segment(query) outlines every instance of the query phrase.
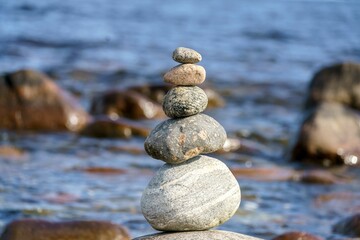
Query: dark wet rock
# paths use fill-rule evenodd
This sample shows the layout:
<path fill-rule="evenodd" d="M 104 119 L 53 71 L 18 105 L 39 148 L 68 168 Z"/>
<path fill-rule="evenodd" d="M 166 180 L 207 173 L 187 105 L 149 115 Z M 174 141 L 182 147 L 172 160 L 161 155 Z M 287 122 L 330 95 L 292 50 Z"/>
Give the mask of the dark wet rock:
<path fill-rule="evenodd" d="M 359 124 L 360 120 L 360 112 L 349 108 L 341 104 L 335 103 L 323 103 L 318 107 L 310 111 L 310 112 L 301 125 L 295 144 L 292 151 L 292 159 L 296 160 L 307 161 L 314 163 L 320 163 L 324 165 L 338 164 L 357 165 L 359 164 L 360 150 L 360 128 Z"/>
<path fill-rule="evenodd" d="M 92 120 L 80 133 L 81 135 L 93 137 L 98 138 L 129 138 L 133 136 L 139 136 L 144 137 L 148 136 L 150 130 L 130 120 L 120 118 L 113 120 L 107 117 L 97 117 Z"/>
<path fill-rule="evenodd" d="M 333 226 L 333 232 L 336 233 L 351 237 L 360 237 L 360 213 L 354 215 L 344 219 L 340 221 Z"/>
<path fill-rule="evenodd" d="M 288 232 L 280 235 L 272 239 L 273 240 L 324 240 L 323 238 L 313 235 L 309 233 L 303 232 L 299 232 L 295 231 L 293 232 Z"/>
<path fill-rule="evenodd" d="M 197 114 L 204 111 L 207 105 L 208 101 L 206 93 L 200 88 L 196 86 L 178 86 L 170 90 L 166 95 L 163 102 L 163 109 L 166 115 L 171 118 L 185 117 Z"/>
<path fill-rule="evenodd" d="M 134 91 L 127 91 L 113 90 L 100 95 L 94 98 L 92 102 L 90 110 L 91 114 L 96 115 L 108 115 L 110 118 L 115 119 L 120 117 L 124 117 L 134 119 L 145 119 L 164 118 L 165 115 L 162 109 L 161 105 L 145 96 L 138 93 Z"/>
<path fill-rule="evenodd" d="M 323 170 L 308 170 L 308 171 L 301 172 L 299 181 L 310 184 L 334 184 L 342 182 L 335 176 L 335 175 L 330 172 Z"/>
<path fill-rule="evenodd" d="M 133 239 L 136 240 L 182 240 L 186 239 L 190 240 L 261 240 L 258 238 L 252 237 L 250 236 L 232 232 L 217 230 L 212 230 L 208 231 L 197 231 L 185 232 L 165 233 L 153 234 L 151 235 L 143 236 Z"/>
<path fill-rule="evenodd" d="M 226 140 L 226 133 L 223 127 L 214 119 L 204 114 L 198 114 L 186 118 L 170 119 L 161 123 L 153 129 L 145 141 L 145 150 L 151 157 L 165 161 L 165 162 L 174 164 L 183 162 L 202 153 L 210 153 L 222 148 Z"/>
<path fill-rule="evenodd" d="M 88 167 L 84 168 L 76 168 L 76 170 L 92 174 L 108 175 L 112 175 L 125 174 L 127 171 L 124 169 L 108 167 Z"/>
<path fill-rule="evenodd" d="M 206 72 L 204 68 L 202 66 L 193 64 L 180 64 L 166 72 L 164 76 L 164 79 L 165 83 L 170 83 L 176 85 L 198 85 L 204 82 L 206 77 Z"/>
<path fill-rule="evenodd" d="M 53 222 L 38 220 L 25 219 L 23 220 L 18 220 L 11 223 L 6 226 L 4 231 L 0 238 L 2 240 L 58 240 L 62 239 L 71 240 L 100 240 L 98 239 L 107 240 L 128 240 L 130 237 L 126 230 L 122 226 L 113 224 L 108 222 L 98 221 L 84 221 L 62 222 Z"/>
<path fill-rule="evenodd" d="M 173 60 L 180 63 L 197 63 L 201 61 L 202 60 L 202 56 L 196 51 L 192 49 L 183 47 L 179 47 L 175 49 L 172 56 Z"/>
<path fill-rule="evenodd" d="M 141 208 L 144 216 L 154 229 L 164 231 L 182 231 L 203 230 L 218 226 L 231 218 L 240 205 L 240 189 L 237 181 L 225 164 L 214 158 L 200 155 L 180 164 L 175 165 L 171 164 L 166 164 L 161 168 L 157 172 L 144 191 L 141 200 Z"/>
<path fill-rule="evenodd" d="M 0 79 L 0 128 L 16 130 L 51 131 L 61 131 L 63 130 L 78 131 L 88 122 L 89 116 L 69 93 L 57 86 L 50 78 L 43 74 L 32 70 L 23 70 L 4 75 Z"/>
<path fill-rule="evenodd" d="M 133 86 L 129 88 L 128 87 L 128 91 L 133 91 L 145 96 L 156 102 L 160 104 L 162 104 L 164 98 L 166 94 L 172 87 L 172 85 L 168 84 L 156 84 L 152 85 L 149 85 Z"/>
<path fill-rule="evenodd" d="M 309 93 L 306 102 L 306 107 L 311 108 L 318 104 L 322 102 L 336 102 L 341 103 L 356 109 L 360 110 L 360 64 L 356 63 L 341 63 L 323 69 L 316 73 L 311 81 L 309 88 Z"/>

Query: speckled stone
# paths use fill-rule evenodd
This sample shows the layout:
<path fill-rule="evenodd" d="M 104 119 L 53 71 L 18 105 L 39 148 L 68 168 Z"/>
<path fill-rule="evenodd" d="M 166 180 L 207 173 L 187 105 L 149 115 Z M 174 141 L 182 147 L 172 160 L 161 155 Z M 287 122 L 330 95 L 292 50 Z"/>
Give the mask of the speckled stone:
<path fill-rule="evenodd" d="M 214 158 L 201 155 L 177 165 L 170 164 L 166 164 L 158 170 L 144 191 L 141 200 L 141 208 L 144 216 L 153 228 L 163 231 L 180 231 L 203 230 L 218 226 L 231 218 L 239 206 L 241 197 L 240 188 L 237 181 L 225 164 Z"/>
<path fill-rule="evenodd" d="M 202 66 L 193 64 L 180 64 L 173 68 L 168 71 L 164 76 L 164 80 L 166 83 L 170 83 L 176 85 L 198 85 L 205 81 L 206 76 L 206 72 L 204 68 Z"/>
<path fill-rule="evenodd" d="M 184 118 L 169 119 L 161 123 L 155 127 L 145 141 L 144 147 L 147 153 L 153 158 L 162 160 L 168 163 L 177 164 L 185 161 L 200 154 L 213 152 L 222 148 L 227 138 L 224 128 L 214 119 L 204 114 L 198 114 Z"/>
<path fill-rule="evenodd" d="M 166 115 L 171 118 L 185 117 L 197 114 L 205 110 L 206 106 L 207 106 L 208 100 L 206 93 L 200 88 L 196 86 L 179 86 L 175 87 L 168 92 L 164 98 L 163 105 L 163 109 Z"/>
<path fill-rule="evenodd" d="M 183 239 L 190 240 L 262 240 L 259 238 L 257 238 L 246 235 L 241 234 L 227 231 L 215 230 L 210 230 L 208 231 L 197 231 L 185 232 L 165 233 L 155 234 L 144 236 L 139 237 L 134 239 L 135 240 L 185 240 Z"/>
<path fill-rule="evenodd" d="M 201 61 L 202 60 L 202 56 L 196 51 L 192 49 L 183 47 L 179 47 L 175 49 L 172 56 L 173 60 L 180 63 L 197 63 Z"/>

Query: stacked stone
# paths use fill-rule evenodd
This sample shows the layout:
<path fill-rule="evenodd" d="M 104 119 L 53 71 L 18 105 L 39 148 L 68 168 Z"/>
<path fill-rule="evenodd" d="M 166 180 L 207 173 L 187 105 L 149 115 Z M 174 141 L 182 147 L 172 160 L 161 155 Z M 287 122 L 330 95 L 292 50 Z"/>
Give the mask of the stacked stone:
<path fill-rule="evenodd" d="M 218 226 L 231 218 L 238 208 L 240 203 L 240 188 L 235 178 L 225 164 L 218 160 L 201 154 L 210 153 L 222 148 L 227 137 L 224 129 L 216 120 L 202 113 L 207 105 L 208 99 L 204 91 L 197 86 L 205 80 L 206 74 L 205 69 L 196 63 L 200 62 L 202 58 L 200 54 L 192 49 L 179 47 L 173 53 L 173 59 L 181 64 L 168 71 L 164 76 L 164 82 L 176 85 L 164 96 L 163 109 L 167 116 L 171 118 L 156 126 L 145 141 L 145 150 L 151 157 L 167 162 L 157 172 L 144 191 L 141 201 L 141 206 L 143 214 L 152 227 L 158 230 L 176 232 L 206 230 Z M 167 239 L 163 234 L 155 239 Z M 148 238 L 144 237 L 138 239 L 154 239 L 154 235 Z M 213 230 L 205 234 L 215 234 Z M 196 232 L 197 237 L 202 232 Z"/>

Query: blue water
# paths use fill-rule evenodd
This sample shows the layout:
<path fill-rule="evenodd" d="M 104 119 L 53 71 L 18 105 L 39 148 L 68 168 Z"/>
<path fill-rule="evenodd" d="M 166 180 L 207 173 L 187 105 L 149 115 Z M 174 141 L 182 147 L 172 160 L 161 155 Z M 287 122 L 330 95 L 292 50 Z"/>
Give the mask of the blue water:
<path fill-rule="evenodd" d="M 169 56 L 172 50 L 179 46 L 186 46 L 194 48 L 201 52 L 204 60 L 202 64 L 207 68 L 209 75 L 217 79 L 231 81 L 240 78 L 249 78 L 253 80 L 282 81 L 307 81 L 314 71 L 325 64 L 345 60 L 359 60 L 360 31 L 358 26 L 360 19 L 360 3 L 356 1 L 238 1 L 232 0 L 218 1 L 214 0 L 192 1 L 171 1 L 165 2 L 157 0 L 131 1 L 95 0 L 64 1 L 50 0 L 29 1 L 21 0 L 2 0 L 0 7 L 1 71 L 13 70 L 23 67 L 41 68 L 61 68 L 66 67 L 106 69 L 126 68 L 137 72 L 152 73 L 165 70 L 174 65 Z"/>
<path fill-rule="evenodd" d="M 206 112 L 222 123 L 230 136 L 248 140 L 259 152 L 252 154 L 235 153 L 218 157 L 231 166 L 249 166 L 288 165 L 284 156 L 289 139 L 295 134 L 306 86 L 314 72 L 322 66 L 341 61 L 360 61 L 360 1 L 312 1 L 222 0 L 175 1 L 145 0 L 140 1 L 90 0 L 0 0 L 0 73 L 26 68 L 38 69 L 50 73 L 59 85 L 78 94 L 81 104 L 87 108 L 93 95 L 107 89 L 147 83 L 161 83 L 161 74 L 176 64 L 171 58 L 172 51 L 179 46 L 191 47 L 199 51 L 203 57 L 201 64 L 207 69 L 207 82 L 218 89 L 227 101 L 226 107 Z M 26 152 L 26 160 L 18 162 L 0 161 L 0 222 L 1 226 L 14 219 L 25 217 L 39 217 L 52 220 L 87 219 L 100 219 L 113 221 L 126 225 L 133 236 L 154 232 L 142 217 L 139 207 L 140 195 L 155 170 L 162 164 L 143 154 L 135 155 L 122 151 L 110 150 L 117 146 L 130 146 L 142 149 L 143 138 L 135 138 L 128 140 L 102 140 L 83 138 L 70 134 L 26 134 L 2 133 L 1 142 L 15 145 Z M 331 225 L 343 217 L 360 210 L 359 202 L 341 202 L 335 205 L 318 207 L 314 202 L 320 194 L 335 192 L 358 192 L 359 177 L 350 183 L 330 186 L 312 186 L 291 182 L 260 182 L 239 179 L 243 194 L 242 206 L 235 216 L 220 228 L 267 238 L 289 230 L 303 230 L 327 237 L 331 237 Z M 84 173 L 76 169 L 91 166 L 117 167 L 127 170 L 128 174 L 107 176 Z M 68 193 L 76 196 L 77 200 L 64 204 L 43 200 L 59 193 Z M 80 70 L 90 73 L 90 79 L 80 80 L 69 73 Z M 116 77 L 119 70 L 127 73 L 122 77 Z"/>

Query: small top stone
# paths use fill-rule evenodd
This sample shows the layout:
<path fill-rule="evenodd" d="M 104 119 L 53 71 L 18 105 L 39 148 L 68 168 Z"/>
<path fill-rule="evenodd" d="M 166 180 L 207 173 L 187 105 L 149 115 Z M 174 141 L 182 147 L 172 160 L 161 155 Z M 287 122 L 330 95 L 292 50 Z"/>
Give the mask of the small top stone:
<path fill-rule="evenodd" d="M 181 63 L 197 63 L 201 61 L 202 60 L 202 56 L 196 51 L 192 49 L 183 47 L 179 47 L 175 49 L 172 56 L 174 61 Z"/>

